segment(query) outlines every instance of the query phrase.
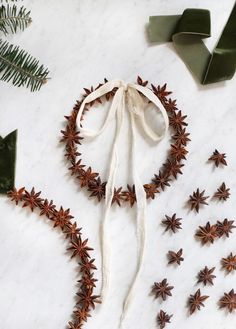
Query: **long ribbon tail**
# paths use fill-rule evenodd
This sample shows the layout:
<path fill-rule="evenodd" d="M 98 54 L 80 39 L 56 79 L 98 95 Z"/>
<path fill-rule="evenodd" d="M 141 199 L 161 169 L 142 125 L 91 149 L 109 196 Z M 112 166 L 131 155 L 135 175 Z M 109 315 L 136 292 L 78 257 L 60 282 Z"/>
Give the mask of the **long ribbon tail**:
<path fill-rule="evenodd" d="M 137 204 L 137 229 L 138 251 L 138 260 L 135 274 L 130 288 L 123 304 L 123 309 L 122 314 L 120 318 L 120 322 L 119 327 L 121 328 L 126 315 L 131 304 L 137 282 L 141 272 L 144 258 L 146 238 L 146 194 L 138 174 L 135 168 L 136 159 L 136 155 L 135 150 L 136 150 L 135 143 L 136 143 L 134 121 L 134 115 L 135 114 L 131 113 L 131 118 L 132 140 L 132 151 L 133 173 L 135 185 L 135 189 Z"/>

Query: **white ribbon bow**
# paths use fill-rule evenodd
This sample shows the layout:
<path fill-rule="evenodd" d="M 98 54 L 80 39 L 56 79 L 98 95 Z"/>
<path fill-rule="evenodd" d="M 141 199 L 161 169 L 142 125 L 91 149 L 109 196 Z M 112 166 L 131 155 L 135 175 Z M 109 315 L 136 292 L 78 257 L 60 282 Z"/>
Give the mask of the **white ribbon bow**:
<path fill-rule="evenodd" d="M 111 120 L 116 117 L 116 133 L 113 145 L 109 173 L 106 186 L 105 211 L 102 227 L 102 288 L 101 295 L 103 303 L 109 289 L 110 273 L 110 254 L 109 241 L 107 235 L 107 223 L 112 202 L 115 184 L 117 170 L 119 162 L 117 146 L 122 129 L 124 118 L 124 113 L 127 108 L 131 120 L 132 140 L 131 144 L 132 150 L 132 158 L 133 180 L 135 185 L 135 189 L 137 204 L 137 234 L 139 250 L 139 256 L 136 273 L 129 291 L 123 305 L 123 311 L 120 324 L 121 324 L 130 303 L 136 283 L 142 267 L 145 247 L 146 195 L 143 185 L 137 172 L 136 163 L 136 144 L 135 129 L 136 119 L 138 119 L 145 134 L 152 141 L 157 142 L 161 140 L 165 135 L 168 129 L 169 123 L 168 117 L 165 109 L 158 97 L 154 95 L 152 91 L 146 87 L 139 85 L 130 83 L 126 84 L 121 80 L 114 80 L 106 83 L 88 95 L 83 101 L 80 107 L 77 118 L 77 124 L 80 131 L 84 137 L 89 137 L 94 138 L 100 135 L 106 128 Z M 103 96 L 115 88 L 118 88 L 115 94 L 109 111 L 101 128 L 98 131 L 86 129 L 81 126 L 81 120 L 85 106 L 89 103 Z M 154 131 L 147 123 L 145 119 L 145 104 L 142 95 L 155 105 L 161 113 L 164 120 L 164 130 L 160 133 Z M 128 105 L 126 107 L 126 100 Z"/>

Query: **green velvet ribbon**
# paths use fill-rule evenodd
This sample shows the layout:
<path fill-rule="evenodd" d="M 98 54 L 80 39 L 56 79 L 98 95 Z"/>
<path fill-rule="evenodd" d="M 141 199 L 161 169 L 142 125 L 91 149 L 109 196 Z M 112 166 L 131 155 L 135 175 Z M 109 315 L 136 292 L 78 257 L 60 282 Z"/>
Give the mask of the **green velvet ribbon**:
<path fill-rule="evenodd" d="M 186 9 L 182 15 L 164 16 L 151 16 L 149 19 L 148 34 L 151 42 L 168 42 L 172 41 L 177 51 L 182 59 L 199 81 L 203 84 L 208 84 L 231 79 L 235 73 L 236 63 L 236 2 L 220 38 L 212 54 L 209 52 L 202 39 L 207 38 L 211 36 L 211 28 L 210 13 L 208 10 L 200 9 Z"/>
<path fill-rule="evenodd" d="M 15 130 L 5 137 L 4 140 L 0 135 L 0 193 L 3 194 L 7 193 L 10 190 L 14 187 L 15 175 L 16 150 L 17 135 L 17 131 Z"/>

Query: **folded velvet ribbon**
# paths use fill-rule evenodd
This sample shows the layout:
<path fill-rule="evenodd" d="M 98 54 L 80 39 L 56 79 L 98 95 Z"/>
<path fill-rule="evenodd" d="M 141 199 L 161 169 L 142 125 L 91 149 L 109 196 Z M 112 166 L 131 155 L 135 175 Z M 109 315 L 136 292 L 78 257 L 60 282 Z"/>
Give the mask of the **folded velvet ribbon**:
<path fill-rule="evenodd" d="M 0 194 L 4 194 L 11 190 L 14 186 L 15 174 L 16 149 L 17 133 L 17 131 L 15 130 L 5 137 L 4 140 L 0 135 Z"/>
<path fill-rule="evenodd" d="M 137 204 L 137 232 L 139 252 L 138 262 L 135 276 L 132 283 L 123 305 L 123 311 L 120 324 L 120 327 L 130 304 L 136 283 L 141 270 L 144 256 L 145 245 L 146 209 L 146 194 L 137 169 L 136 151 L 136 127 L 138 121 L 147 138 L 154 142 L 159 142 L 166 134 L 169 123 L 168 117 L 165 109 L 158 97 L 154 95 L 152 91 L 146 87 L 129 83 L 127 84 L 121 80 L 114 80 L 106 83 L 91 93 L 86 97 L 81 105 L 77 118 L 77 125 L 83 136 L 93 138 L 99 136 L 107 127 L 112 119 L 116 120 L 116 130 L 115 137 L 113 142 L 111 155 L 109 158 L 110 165 L 108 178 L 106 186 L 105 207 L 101 232 L 102 252 L 102 289 L 101 293 L 102 301 L 104 302 L 109 289 L 110 275 L 110 245 L 108 237 L 107 227 L 113 196 L 119 161 L 119 140 L 122 133 L 123 135 L 123 127 L 126 110 L 130 117 L 130 121 L 132 137 L 130 142 L 132 151 L 132 171 L 135 189 Z M 110 109 L 101 128 L 97 130 L 87 129 L 81 126 L 81 121 L 85 106 L 89 103 L 115 89 L 116 91 Z M 161 114 L 163 119 L 163 129 L 158 128 L 155 132 L 146 121 L 145 116 L 145 104 L 143 96 L 156 107 Z"/>
<path fill-rule="evenodd" d="M 236 66 L 236 2 L 219 40 L 212 54 L 209 51 L 202 40 L 203 39 L 211 36 L 210 32 L 211 28 L 210 13 L 208 10 L 200 9 L 186 9 L 182 15 L 162 16 L 151 16 L 149 19 L 148 33 L 150 42 L 173 42 L 175 48 L 182 59 L 199 81 L 201 84 L 208 84 L 231 79 L 234 75 Z"/>

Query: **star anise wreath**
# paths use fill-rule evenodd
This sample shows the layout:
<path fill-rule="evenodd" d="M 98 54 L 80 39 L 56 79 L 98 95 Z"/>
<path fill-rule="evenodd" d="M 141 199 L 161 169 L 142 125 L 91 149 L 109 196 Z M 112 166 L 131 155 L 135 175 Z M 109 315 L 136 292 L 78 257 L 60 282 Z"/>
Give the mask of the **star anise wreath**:
<path fill-rule="evenodd" d="M 226 308 L 231 314 L 235 309 L 236 311 L 236 292 L 235 294 L 234 289 L 233 289 L 228 293 L 224 293 L 224 295 L 219 301 L 220 308 Z"/>
<path fill-rule="evenodd" d="M 204 303 L 205 300 L 209 298 L 209 296 L 207 296 L 201 295 L 201 292 L 199 288 L 196 293 L 192 295 L 190 295 L 188 303 L 189 305 L 190 314 L 192 314 L 198 310 L 205 306 Z"/>
<path fill-rule="evenodd" d="M 184 165 L 183 162 L 186 158 L 187 153 L 186 146 L 189 141 L 189 134 L 186 130 L 186 117 L 177 107 L 176 100 L 167 97 L 172 93 L 166 90 L 166 84 L 163 86 L 157 86 L 151 85 L 152 92 L 159 98 L 166 110 L 169 118 L 170 126 L 173 132 L 172 137 L 171 149 L 167 160 L 162 166 L 158 174 L 156 174 L 150 183 L 144 184 L 147 199 L 154 199 L 160 191 L 169 186 L 172 181 L 182 174 L 181 170 Z M 65 117 L 67 121 L 66 129 L 61 131 L 63 136 L 61 141 L 65 143 L 65 147 L 66 151 L 65 156 L 71 164 L 69 168 L 71 174 L 77 178 L 80 186 L 87 188 L 90 193 L 90 197 L 95 197 L 99 201 L 105 198 L 105 190 L 106 182 L 102 182 L 100 175 L 94 172 L 91 167 L 87 167 L 83 162 L 78 147 L 81 143 L 83 139 L 79 131 L 76 126 L 76 121 L 79 109 L 85 97 L 108 81 L 107 79 L 104 79 L 104 83 L 100 83 L 97 88 L 84 88 L 85 94 L 82 96 L 81 101 L 77 101 L 70 116 Z M 122 187 L 114 189 L 113 204 L 120 205 L 125 202 L 132 207 L 136 201 L 135 186 L 128 185 L 125 191 Z M 110 92 L 87 105 L 83 112 L 82 120 L 95 102 L 100 103 L 111 100 L 118 89 L 116 88 Z M 138 76 L 137 83 L 142 86 L 147 86 L 149 83 Z"/>
<path fill-rule="evenodd" d="M 168 314 L 162 310 L 161 309 L 157 317 L 157 322 L 160 328 L 160 329 L 164 329 L 166 326 L 166 324 L 170 323 L 172 321 L 170 321 L 173 316 Z"/>
<path fill-rule="evenodd" d="M 18 205 L 20 201 L 23 207 L 27 207 L 31 209 L 31 211 L 38 209 L 41 217 L 43 215 L 52 222 L 54 228 L 60 227 L 66 239 L 68 239 L 69 246 L 67 250 L 72 253 L 72 258 L 75 257 L 80 260 L 80 267 L 81 279 L 78 281 L 80 284 L 79 292 L 77 294 L 78 297 L 73 320 L 68 323 L 70 329 L 81 329 L 84 323 L 87 322 L 87 318 L 90 317 L 91 310 L 95 308 L 95 303 L 100 303 L 99 296 L 94 295 L 94 289 L 97 281 L 94 277 L 94 272 L 97 268 L 94 264 L 94 259 L 91 259 L 90 253 L 93 249 L 88 246 L 88 239 L 82 240 L 81 228 L 78 228 L 76 222 L 72 223 L 73 216 L 70 215 L 70 209 L 65 210 L 61 206 L 58 211 L 53 202 L 40 198 L 41 192 L 36 193 L 34 187 L 29 193 L 24 187 L 18 190 L 16 188 L 8 193 L 9 198 Z"/>
<path fill-rule="evenodd" d="M 175 289 L 174 288 L 172 285 L 171 287 L 167 281 L 167 279 L 164 279 L 160 282 L 155 282 L 153 286 L 152 290 L 155 294 L 156 299 L 157 298 L 161 297 L 164 302 L 166 300 L 168 296 L 172 296 L 171 290 Z"/>

